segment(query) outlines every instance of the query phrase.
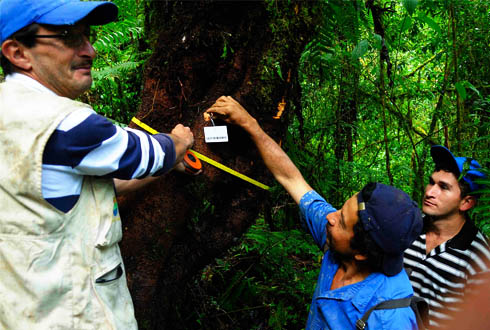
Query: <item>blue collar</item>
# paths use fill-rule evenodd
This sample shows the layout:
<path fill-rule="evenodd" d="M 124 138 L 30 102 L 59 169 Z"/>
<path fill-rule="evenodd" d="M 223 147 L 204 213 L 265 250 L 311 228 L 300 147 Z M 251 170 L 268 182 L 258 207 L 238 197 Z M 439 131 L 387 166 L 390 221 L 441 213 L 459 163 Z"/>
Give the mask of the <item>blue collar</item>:
<path fill-rule="evenodd" d="M 328 281 L 329 283 L 318 292 L 317 299 L 333 299 L 343 301 L 351 301 L 357 310 L 361 312 L 365 311 L 367 305 L 372 299 L 384 281 L 379 278 L 386 276 L 380 273 L 372 273 L 362 281 L 339 288 L 334 290 L 330 290 L 331 285 L 334 275 L 338 269 L 338 265 L 336 265 L 329 270 L 333 272 L 332 279 Z"/>

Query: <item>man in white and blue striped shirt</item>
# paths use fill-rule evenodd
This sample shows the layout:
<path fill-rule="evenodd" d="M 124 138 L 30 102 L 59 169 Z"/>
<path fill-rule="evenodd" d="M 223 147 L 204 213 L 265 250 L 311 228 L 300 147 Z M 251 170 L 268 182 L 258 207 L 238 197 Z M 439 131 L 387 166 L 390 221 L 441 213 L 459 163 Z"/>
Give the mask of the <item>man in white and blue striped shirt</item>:
<path fill-rule="evenodd" d="M 89 175 L 112 177 L 125 180 L 157 176 L 169 171 L 174 165 L 176 158 L 181 159 L 182 155 L 176 155 L 172 135 L 160 134 L 151 136 L 141 131 L 128 128 L 124 129 L 112 124 L 109 120 L 97 114 L 91 109 L 87 107 L 73 112 L 63 119 L 48 140 L 43 154 L 42 169 L 42 194 L 47 201 L 61 211 L 68 212 L 75 204 L 79 197 L 84 176 Z M 12 73 L 6 77 L 6 82 L 16 82 L 30 89 L 43 93 L 54 93 L 41 84 L 25 75 L 18 73 Z"/>
<path fill-rule="evenodd" d="M 423 205 L 424 219 L 424 231 L 405 252 L 404 263 L 414 290 L 414 294 L 425 299 L 429 305 L 429 316 L 430 328 L 442 328 L 451 327 L 452 315 L 460 309 L 470 290 L 475 290 L 481 280 L 478 275 L 488 271 L 490 267 L 490 246 L 488 240 L 476 227 L 468 215 L 468 211 L 475 206 L 478 190 L 483 188 L 475 181 L 485 176 L 476 160 L 464 157 L 456 157 L 446 148 L 442 146 L 433 146 L 430 151 L 435 164 L 435 170 L 431 175 L 425 192 Z M 487 285 L 481 288 L 487 291 Z"/>
<path fill-rule="evenodd" d="M 0 0 L 0 23 L 1 65 L 7 80 L 0 85 L 0 224 L 0 323 L 3 329 L 137 329 L 132 302 L 127 286 L 124 267 L 118 244 L 122 237 L 122 227 L 115 194 L 133 190 L 181 163 L 187 149 L 192 146 L 194 139 L 190 129 L 179 124 L 168 134 L 149 135 L 141 131 L 120 128 L 95 113 L 90 106 L 74 100 L 92 86 L 91 68 L 95 53 L 91 43 L 91 25 L 100 25 L 115 21 L 118 11 L 114 3 L 103 1 L 55 0 Z"/>

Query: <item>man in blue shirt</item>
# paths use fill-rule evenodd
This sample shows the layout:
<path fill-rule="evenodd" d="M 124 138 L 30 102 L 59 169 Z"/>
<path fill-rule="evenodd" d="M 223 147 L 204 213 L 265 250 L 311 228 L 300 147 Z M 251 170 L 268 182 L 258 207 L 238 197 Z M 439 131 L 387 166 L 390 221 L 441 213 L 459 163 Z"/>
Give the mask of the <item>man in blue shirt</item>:
<path fill-rule="evenodd" d="M 261 128 L 256 121 L 240 104 L 230 97 L 221 97 L 206 113 L 218 116 L 226 121 L 240 126 L 249 134 L 256 145 L 266 165 L 278 181 L 288 192 L 299 206 L 305 222 L 317 245 L 325 251 L 316 288 L 311 305 L 306 329 L 354 329 L 358 320 L 372 307 L 383 301 L 409 297 L 414 294 L 406 273 L 403 269 L 403 252 L 422 231 L 422 219 L 417 204 L 411 200 L 407 194 L 396 188 L 378 183 L 367 184 L 361 191 L 347 200 L 340 210 L 336 210 L 311 188 L 287 155 Z M 417 329 L 416 317 L 410 307 L 374 310 L 364 326 L 368 329 Z"/>

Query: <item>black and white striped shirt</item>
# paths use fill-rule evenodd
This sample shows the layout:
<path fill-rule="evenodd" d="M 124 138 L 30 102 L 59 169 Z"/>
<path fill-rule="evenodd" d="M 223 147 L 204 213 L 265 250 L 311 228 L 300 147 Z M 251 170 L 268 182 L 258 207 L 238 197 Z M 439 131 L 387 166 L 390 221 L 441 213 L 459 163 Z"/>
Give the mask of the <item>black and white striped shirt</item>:
<path fill-rule="evenodd" d="M 429 303 L 429 319 L 431 328 L 446 326 L 451 319 L 451 315 L 459 309 L 470 284 L 475 284 L 476 279 L 475 275 L 490 269 L 490 245 L 488 240 L 475 226 L 471 221 L 466 221 L 459 233 L 454 237 L 433 249 L 427 256 L 426 251 L 426 237 L 425 233 L 419 236 L 405 252 L 404 259 L 404 266 L 410 273 L 409 277 L 414 290 L 414 295 L 424 298 Z"/>

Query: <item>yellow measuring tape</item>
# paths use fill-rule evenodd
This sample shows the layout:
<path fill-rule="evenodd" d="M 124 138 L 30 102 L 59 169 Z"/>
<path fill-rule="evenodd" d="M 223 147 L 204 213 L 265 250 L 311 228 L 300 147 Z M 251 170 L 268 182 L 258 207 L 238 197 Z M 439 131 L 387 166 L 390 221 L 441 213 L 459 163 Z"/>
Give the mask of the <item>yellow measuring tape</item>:
<path fill-rule="evenodd" d="M 255 180 L 234 170 L 203 155 L 194 150 L 188 149 L 196 155 L 196 157 L 203 161 L 220 169 L 241 179 L 259 187 L 265 190 L 269 190 L 270 187 Z M 155 134 L 160 133 L 136 118 L 132 117 L 131 121 L 151 134 Z"/>

